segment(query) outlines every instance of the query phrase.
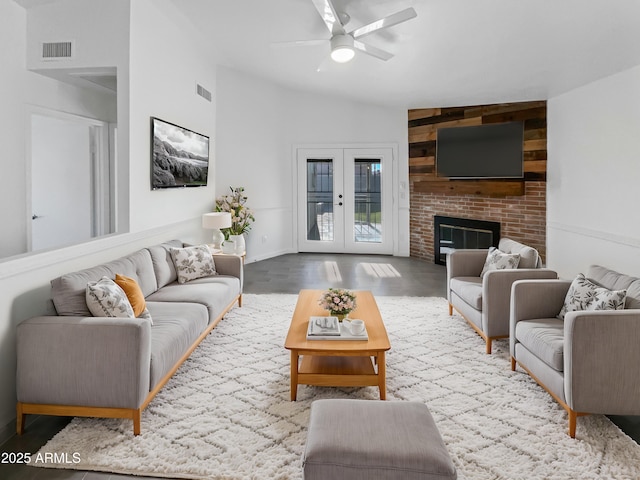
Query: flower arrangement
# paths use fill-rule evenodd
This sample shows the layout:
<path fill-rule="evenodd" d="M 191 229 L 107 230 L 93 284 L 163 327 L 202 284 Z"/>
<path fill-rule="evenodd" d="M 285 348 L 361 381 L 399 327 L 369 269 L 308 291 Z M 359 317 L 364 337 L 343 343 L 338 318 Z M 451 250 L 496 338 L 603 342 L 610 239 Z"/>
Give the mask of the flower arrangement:
<path fill-rule="evenodd" d="M 338 316 L 347 315 L 356 308 L 356 298 L 354 293 L 345 289 L 338 289 L 330 288 L 322 294 L 319 300 L 319 305 L 330 312 L 330 314 Z"/>
<path fill-rule="evenodd" d="M 216 199 L 216 211 L 223 212 L 228 212 L 231 214 L 232 226 L 226 229 L 221 229 L 227 240 L 230 235 L 241 235 L 249 231 L 251 227 L 251 223 L 255 220 L 252 210 L 246 206 L 247 197 L 244 193 L 244 187 L 230 187 L 231 194 L 221 196 Z"/>

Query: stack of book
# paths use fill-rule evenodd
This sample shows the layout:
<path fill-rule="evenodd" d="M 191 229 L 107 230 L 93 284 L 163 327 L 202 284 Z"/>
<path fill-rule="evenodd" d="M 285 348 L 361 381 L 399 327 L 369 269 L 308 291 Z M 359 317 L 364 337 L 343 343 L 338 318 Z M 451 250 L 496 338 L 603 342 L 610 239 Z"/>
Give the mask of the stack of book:
<path fill-rule="evenodd" d="M 312 337 L 316 336 L 320 337 L 333 336 L 340 336 L 340 328 L 338 318 L 333 316 L 311 316 L 309 320 L 308 336 Z"/>

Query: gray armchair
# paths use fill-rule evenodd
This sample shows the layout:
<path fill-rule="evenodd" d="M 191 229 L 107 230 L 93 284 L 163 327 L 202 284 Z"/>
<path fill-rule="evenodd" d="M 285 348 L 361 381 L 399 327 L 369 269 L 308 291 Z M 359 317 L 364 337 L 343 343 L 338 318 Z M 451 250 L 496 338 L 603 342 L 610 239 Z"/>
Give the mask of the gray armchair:
<path fill-rule="evenodd" d="M 628 290 L 624 310 L 573 311 L 566 314 L 563 321 L 557 317 L 572 282 L 563 280 L 526 280 L 515 282 L 512 289 L 510 328 L 510 350 L 512 371 L 519 365 L 535 380 L 567 411 L 569 420 L 568 434 L 575 439 L 577 417 L 588 414 L 640 415 L 640 372 L 638 368 L 640 361 L 640 279 L 627 276 L 599 266 L 591 266 L 585 276 L 596 284 L 611 290 Z"/>
<path fill-rule="evenodd" d="M 509 337 L 509 315 L 511 288 L 514 281 L 524 279 L 554 279 L 558 277 L 555 271 L 541 268 L 541 260 L 537 251 L 530 247 L 506 238 L 500 240 L 498 248 L 505 253 L 520 253 L 520 261 L 517 269 L 493 270 L 481 275 L 487 255 L 487 250 L 473 249 L 465 249 L 455 250 L 447 256 L 447 290 L 450 316 L 455 308 L 486 342 L 486 353 L 491 354 L 493 339 Z"/>

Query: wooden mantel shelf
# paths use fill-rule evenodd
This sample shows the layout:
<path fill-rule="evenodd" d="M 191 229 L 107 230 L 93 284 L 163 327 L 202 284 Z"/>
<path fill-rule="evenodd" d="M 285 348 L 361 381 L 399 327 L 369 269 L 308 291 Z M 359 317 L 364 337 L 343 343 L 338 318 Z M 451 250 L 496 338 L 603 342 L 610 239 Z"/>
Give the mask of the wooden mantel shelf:
<path fill-rule="evenodd" d="M 413 186 L 414 192 L 459 195 L 474 195 L 494 197 L 521 196 L 524 195 L 525 188 L 525 184 L 524 180 L 470 180 L 448 179 L 435 179 L 431 180 L 414 182 Z"/>

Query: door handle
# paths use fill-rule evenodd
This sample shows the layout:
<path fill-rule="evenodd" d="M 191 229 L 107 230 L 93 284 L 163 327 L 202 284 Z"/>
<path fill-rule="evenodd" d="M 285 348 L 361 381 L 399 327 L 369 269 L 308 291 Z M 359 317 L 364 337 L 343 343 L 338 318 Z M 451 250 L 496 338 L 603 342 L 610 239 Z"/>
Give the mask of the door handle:
<path fill-rule="evenodd" d="M 32 220 L 36 220 L 37 219 L 42 217 L 36 214 L 33 214 L 32 216 Z"/>

